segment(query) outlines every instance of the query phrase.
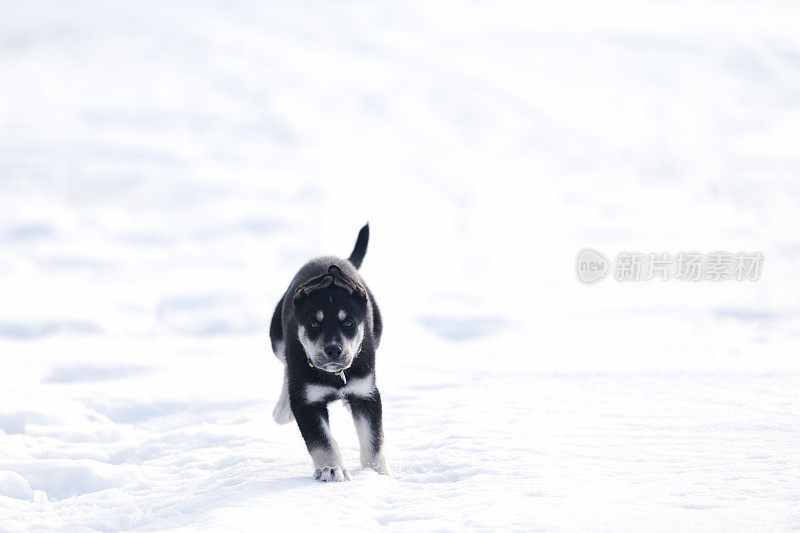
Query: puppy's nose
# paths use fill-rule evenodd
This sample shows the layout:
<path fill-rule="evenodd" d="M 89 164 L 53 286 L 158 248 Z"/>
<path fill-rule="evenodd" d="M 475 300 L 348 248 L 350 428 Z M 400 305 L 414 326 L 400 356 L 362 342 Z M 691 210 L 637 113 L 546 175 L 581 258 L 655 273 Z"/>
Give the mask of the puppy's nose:
<path fill-rule="evenodd" d="M 342 353 L 342 349 L 340 345 L 336 344 L 329 344 L 324 349 L 325 353 L 329 358 L 334 359 L 340 357 Z"/>

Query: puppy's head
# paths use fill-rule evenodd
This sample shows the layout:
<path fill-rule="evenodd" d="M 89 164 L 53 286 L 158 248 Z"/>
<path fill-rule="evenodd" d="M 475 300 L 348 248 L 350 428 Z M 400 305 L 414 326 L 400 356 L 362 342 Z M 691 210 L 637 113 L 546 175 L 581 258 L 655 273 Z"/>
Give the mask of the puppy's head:
<path fill-rule="evenodd" d="M 299 287 L 294 296 L 294 309 L 298 324 L 298 337 L 307 355 L 314 366 L 325 371 L 336 372 L 350 367 L 360 350 L 365 330 L 365 320 L 367 308 L 365 290 L 348 276 L 344 275 L 338 267 L 332 265 L 327 274 L 313 278 Z"/>

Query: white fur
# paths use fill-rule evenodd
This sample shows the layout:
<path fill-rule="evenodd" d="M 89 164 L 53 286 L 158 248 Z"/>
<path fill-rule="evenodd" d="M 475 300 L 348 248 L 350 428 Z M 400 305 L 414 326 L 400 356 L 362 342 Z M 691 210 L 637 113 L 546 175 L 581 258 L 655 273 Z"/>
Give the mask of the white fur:
<path fill-rule="evenodd" d="M 339 390 L 341 396 L 354 396 L 362 398 L 367 398 L 371 397 L 375 389 L 374 375 L 371 374 L 362 378 L 349 379 L 347 385 Z"/>
<path fill-rule="evenodd" d="M 324 467 L 315 471 L 315 479 L 325 482 L 338 482 L 349 481 L 352 479 L 348 471 L 342 468 Z"/>
<path fill-rule="evenodd" d="M 346 312 L 344 309 L 340 309 L 338 313 L 338 318 L 341 322 L 342 321 L 347 317 Z"/>
<path fill-rule="evenodd" d="M 280 341 L 276 343 L 274 352 L 276 356 L 279 360 L 285 364 L 285 343 L 284 341 Z"/>
<path fill-rule="evenodd" d="M 327 398 L 333 396 L 333 399 L 340 399 L 346 396 L 354 396 L 364 398 L 371 397 L 374 390 L 375 390 L 374 375 L 366 376 L 368 377 L 348 379 L 347 385 L 339 389 L 329 386 L 314 384 L 306 384 L 305 393 L 306 402 L 310 404 L 320 402 Z"/>
<path fill-rule="evenodd" d="M 317 344 L 309 339 L 306 335 L 306 331 L 304 325 L 298 325 L 298 338 L 306 353 L 313 356 L 318 352 L 317 348 Z"/>
<path fill-rule="evenodd" d="M 333 439 L 329 425 L 323 418 L 320 422 L 323 431 L 331 445 L 331 450 L 319 449 L 309 450 L 316 470 L 315 477 L 322 481 L 343 481 L 351 479 L 349 472 L 345 468 L 336 441 Z"/>
<path fill-rule="evenodd" d="M 322 310 L 318 310 L 316 314 L 316 317 L 317 321 L 322 322 L 324 318 L 324 314 Z"/>
<path fill-rule="evenodd" d="M 333 387 L 315 384 L 307 384 L 305 390 L 305 396 L 306 402 L 310 404 L 317 403 L 334 393 L 337 390 Z"/>
<path fill-rule="evenodd" d="M 372 456 L 370 448 L 371 448 L 371 430 L 369 421 L 366 417 L 354 416 L 353 419 L 360 445 L 361 464 L 365 467 L 370 463 Z"/>
<path fill-rule="evenodd" d="M 352 354 L 352 357 L 355 357 L 359 350 L 363 341 L 365 330 L 363 322 L 359 324 L 357 329 L 356 334 L 354 339 L 350 340 L 346 338 L 342 338 L 345 353 Z"/>
<path fill-rule="evenodd" d="M 290 422 L 294 419 L 290 404 L 288 389 L 288 375 L 286 369 L 284 369 L 283 385 L 280 397 L 273 411 L 273 418 L 276 423 L 281 424 L 285 424 Z"/>
<path fill-rule="evenodd" d="M 382 474 L 389 474 L 382 448 L 377 454 L 372 454 L 372 447 L 371 436 L 372 438 L 371 425 L 366 417 L 354 416 L 353 418 L 360 445 L 360 451 L 361 465 L 364 467 L 369 467 Z"/>

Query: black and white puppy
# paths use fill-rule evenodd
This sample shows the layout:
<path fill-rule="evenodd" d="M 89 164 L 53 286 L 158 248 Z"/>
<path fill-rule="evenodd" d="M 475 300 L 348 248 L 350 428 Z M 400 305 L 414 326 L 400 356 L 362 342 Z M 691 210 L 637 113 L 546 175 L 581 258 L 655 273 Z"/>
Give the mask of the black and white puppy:
<path fill-rule="evenodd" d="M 382 405 L 375 379 L 375 356 L 382 330 L 381 316 L 374 298 L 358 271 L 366 252 L 370 229 L 366 224 L 360 231 L 354 248 L 348 260 L 331 257 L 316 258 L 305 264 L 294 277 L 275 310 L 270 325 L 271 344 L 276 357 L 285 364 L 284 383 L 280 398 L 273 412 L 273 419 L 281 425 L 296 420 L 315 467 L 314 478 L 324 481 L 342 481 L 352 479 L 344 465 L 337 445 L 331 434 L 327 404 L 341 398 L 351 411 L 360 443 L 361 464 L 383 474 L 389 474 L 383 452 Z"/>

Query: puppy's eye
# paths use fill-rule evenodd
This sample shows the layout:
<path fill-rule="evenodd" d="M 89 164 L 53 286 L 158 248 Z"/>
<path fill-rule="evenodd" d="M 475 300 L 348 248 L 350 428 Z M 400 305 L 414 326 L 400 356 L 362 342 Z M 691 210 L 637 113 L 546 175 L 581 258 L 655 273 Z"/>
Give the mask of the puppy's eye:
<path fill-rule="evenodd" d="M 320 326 L 320 324 L 318 321 L 314 320 L 312 320 L 309 325 L 310 325 L 311 328 L 316 328 Z"/>
<path fill-rule="evenodd" d="M 354 323 L 353 319 L 349 317 L 347 317 L 343 322 L 343 326 L 347 328 L 349 328 L 353 327 Z"/>

